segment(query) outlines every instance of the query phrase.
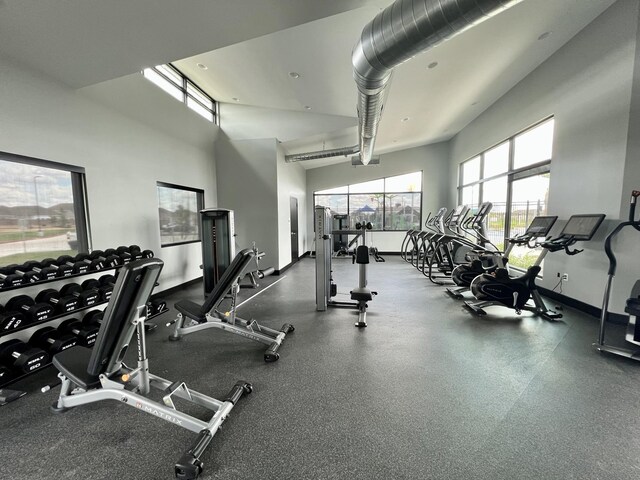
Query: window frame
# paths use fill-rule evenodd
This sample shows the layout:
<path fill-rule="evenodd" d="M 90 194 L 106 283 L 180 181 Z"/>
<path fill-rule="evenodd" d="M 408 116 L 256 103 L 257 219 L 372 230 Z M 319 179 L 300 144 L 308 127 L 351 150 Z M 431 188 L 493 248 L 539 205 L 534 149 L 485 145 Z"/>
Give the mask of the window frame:
<path fill-rule="evenodd" d="M 204 197 L 205 191 L 202 189 L 159 181 L 156 181 L 156 195 L 159 187 L 186 191 L 196 193 L 197 213 L 198 216 L 204 208 Z M 198 243 L 202 241 L 202 232 L 201 223 L 199 219 L 196 223 L 198 235 L 199 238 L 195 240 L 187 240 L 178 242 L 166 243 L 162 243 L 162 232 L 160 216 L 158 215 L 158 223 L 161 248 L 169 247 L 194 243 Z M 158 214 L 161 207 L 160 204 L 160 199 L 158 195 Z"/>
<path fill-rule="evenodd" d="M 553 147 L 552 149 L 552 157 L 523 167 L 514 168 L 515 142 L 515 138 L 534 129 L 551 120 L 554 120 L 554 116 L 550 115 L 530 126 L 490 146 L 479 153 L 469 157 L 468 159 L 460 163 L 458 169 L 458 203 L 462 202 L 462 192 L 464 188 L 477 185 L 479 190 L 478 199 L 479 203 L 482 203 L 484 198 L 484 183 L 503 177 L 507 177 L 507 194 L 505 202 L 505 222 L 503 236 L 503 240 L 505 243 L 511 230 L 512 201 L 513 195 L 513 182 L 522 179 L 549 173 L 551 172 L 551 164 L 553 159 Z M 507 171 L 484 178 L 484 168 L 485 154 L 504 143 L 508 143 L 509 148 L 508 155 L 508 162 Z M 467 183 L 463 183 L 463 175 L 464 165 L 468 162 L 474 160 L 480 156 L 480 176 L 479 180 Z M 554 137 L 555 135 L 555 125 L 554 127 Z"/>
<path fill-rule="evenodd" d="M 351 195 L 366 196 L 383 195 L 382 210 L 382 228 L 375 228 L 370 231 L 375 232 L 405 232 L 406 229 L 385 229 L 387 212 L 386 205 L 386 195 L 391 194 L 403 195 L 406 194 L 419 194 L 419 216 L 418 225 L 422 225 L 423 211 L 422 213 L 423 197 L 424 170 L 414 171 L 403 174 L 391 175 L 363 181 L 358 183 L 366 183 L 376 181 L 383 180 L 383 185 L 384 191 L 380 192 L 350 192 L 350 185 L 346 185 L 347 191 L 344 193 L 332 193 L 334 194 L 318 193 L 326 190 L 330 190 L 336 188 L 343 188 L 344 186 L 326 188 L 313 192 L 313 201 L 314 211 L 315 213 L 316 199 L 317 196 L 347 196 L 346 214 L 351 216 L 350 209 L 350 199 Z M 394 177 L 420 172 L 421 182 L 421 187 L 419 191 L 386 191 L 386 179 Z"/>
<path fill-rule="evenodd" d="M 218 106 L 217 102 L 200 87 L 171 63 L 161 65 L 149 67 L 148 68 L 179 90 L 182 95 L 182 102 L 191 110 L 200 115 L 198 112 L 189 105 L 188 101 L 195 102 L 204 109 L 211 113 L 212 119 L 206 119 L 219 126 Z M 181 84 L 176 83 L 175 79 L 171 78 L 158 67 L 167 68 L 181 78 Z M 189 88 L 193 88 L 196 92 L 211 101 L 211 106 L 206 105 L 198 98 L 189 91 Z M 142 70 L 142 75 L 146 77 L 145 70 Z"/>
<path fill-rule="evenodd" d="M 73 205 L 76 228 L 76 232 L 77 248 L 78 252 L 87 252 L 91 251 L 92 247 L 90 224 L 88 212 L 88 204 L 85 168 L 73 165 L 32 157 L 6 152 L 0 151 L 0 160 L 10 162 L 24 164 L 69 172 L 71 175 L 71 186 L 73 198 Z"/>

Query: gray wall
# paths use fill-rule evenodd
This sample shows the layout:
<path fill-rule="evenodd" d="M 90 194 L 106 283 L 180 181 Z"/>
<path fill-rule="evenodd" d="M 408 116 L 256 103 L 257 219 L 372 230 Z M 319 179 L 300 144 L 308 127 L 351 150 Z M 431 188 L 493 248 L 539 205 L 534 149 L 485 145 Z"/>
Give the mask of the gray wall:
<path fill-rule="evenodd" d="M 279 264 L 277 173 L 276 161 L 277 155 L 277 144 L 275 139 L 231 140 L 222 133 L 216 141 L 216 165 L 218 188 L 218 207 L 235 210 L 236 248 L 249 248 L 255 240 L 258 249 L 267 253 L 260 266 L 275 266 Z"/>
<path fill-rule="evenodd" d="M 166 134 L 97 103 L 62 84 L 21 66 L 8 58 L 0 59 L 0 151 L 12 153 L 80 166 L 86 169 L 89 214 L 94 248 L 105 248 L 120 245 L 138 244 L 144 248 L 150 248 L 166 263 L 157 292 L 200 276 L 200 243 L 164 248 L 160 248 L 158 205 L 156 186 L 158 180 L 204 189 L 206 201 L 215 203 L 216 198 L 213 138 L 217 127 L 209 123 L 212 140 L 208 146 L 195 146 L 175 136 Z M 162 111 L 168 116 L 185 107 L 162 93 L 158 98 Z M 155 92 L 158 88 L 148 82 L 148 88 Z"/>
<path fill-rule="evenodd" d="M 456 136 L 451 143 L 451 205 L 456 201 L 457 172 L 459 163 L 549 115 L 555 115 L 556 123 L 548 211 L 564 220 L 574 213 L 605 213 L 611 221 L 620 217 L 620 197 L 627 158 L 627 137 L 630 132 L 637 140 L 638 130 L 631 132 L 629 125 L 629 112 L 638 20 L 638 0 L 620 0 L 577 35 L 551 57 Z M 607 262 L 602 247 L 607 228 L 603 228 L 592 242 L 578 246 L 586 251 L 574 258 L 557 252 L 547 257 L 542 285 L 550 289 L 557 283 L 556 272 L 568 272 L 570 280 L 564 287 L 564 294 L 592 305 L 598 305 L 602 296 Z M 619 278 L 619 287 L 614 293 L 614 310 L 620 311 L 634 275 L 626 274 Z M 639 265 L 637 252 L 631 266 L 637 271 Z M 613 221 L 605 225 L 611 229 Z M 629 161 L 638 162 L 636 156 Z"/>
<path fill-rule="evenodd" d="M 345 163 L 307 170 L 307 240 L 306 249 L 310 251 L 313 247 L 313 192 L 344 185 L 423 170 L 423 199 L 422 206 L 423 222 L 426 218 L 426 215 L 449 203 L 449 143 L 438 143 L 389 153 L 381 155 L 381 161 L 380 165 L 354 167 L 349 163 Z M 404 237 L 404 232 L 374 232 L 370 242 L 382 251 L 399 251 Z"/>

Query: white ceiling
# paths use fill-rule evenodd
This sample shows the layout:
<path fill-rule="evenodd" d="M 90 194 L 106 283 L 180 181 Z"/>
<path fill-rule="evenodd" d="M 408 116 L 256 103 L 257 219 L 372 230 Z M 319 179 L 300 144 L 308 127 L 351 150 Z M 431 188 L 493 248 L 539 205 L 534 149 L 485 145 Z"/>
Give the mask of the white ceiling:
<path fill-rule="evenodd" d="M 117 92 L 132 85 L 137 93 L 145 87 L 134 74 L 147 66 L 172 62 L 220 102 L 221 129 L 232 138 L 279 138 L 287 154 L 348 146 L 357 144 L 356 89 L 352 76 L 351 51 L 363 28 L 390 0 L 110 0 L 69 0 L 44 2 L 40 0 L 0 0 L 0 54 L 8 55 L 75 88 L 94 85 L 81 90 L 95 99 L 138 117 L 154 96 L 138 94 L 123 97 Z M 376 144 L 376 154 L 449 139 L 508 91 L 616 0 L 525 0 L 519 4 L 395 69 Z M 347 160 L 340 158 L 302 162 L 306 169 Z M 545 40 L 537 40 L 541 33 L 552 32 Z M 301 75 L 296 80 L 288 75 L 293 70 Z M 196 66 L 197 62 L 209 67 L 205 71 Z M 433 70 L 426 67 L 433 62 L 439 62 Z"/>

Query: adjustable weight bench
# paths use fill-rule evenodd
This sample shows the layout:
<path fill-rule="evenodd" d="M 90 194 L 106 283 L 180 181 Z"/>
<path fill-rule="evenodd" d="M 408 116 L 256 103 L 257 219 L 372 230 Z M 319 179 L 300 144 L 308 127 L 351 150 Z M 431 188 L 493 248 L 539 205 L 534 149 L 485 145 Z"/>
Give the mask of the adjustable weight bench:
<path fill-rule="evenodd" d="M 236 315 L 236 303 L 240 280 L 244 277 L 246 268 L 255 255 L 255 251 L 251 249 L 243 249 L 235 257 L 203 304 L 201 305 L 189 300 L 181 300 L 173 305 L 179 313 L 175 320 L 167 324 L 167 326 L 175 324 L 174 332 L 168 339 L 175 341 L 180 340 L 185 335 L 211 328 L 217 328 L 268 345 L 264 355 L 265 362 L 273 362 L 279 359 L 278 350 L 287 334 L 294 331 L 294 327 L 286 323 L 277 331 L 261 325 L 254 319 L 246 320 Z M 230 296 L 231 300 L 231 306 L 229 312 L 221 312 L 220 307 L 221 303 Z"/>
<path fill-rule="evenodd" d="M 73 407 L 105 400 L 115 400 L 197 433 L 198 437 L 192 447 L 183 455 L 175 466 L 175 476 L 179 479 L 195 480 L 202 471 L 203 465 L 201 457 L 217 431 L 236 403 L 243 395 L 251 392 L 253 386 L 243 381 L 237 382 L 222 402 L 190 389 L 182 382 L 172 382 L 150 373 L 146 355 L 145 332 L 144 326 L 147 302 L 164 263 L 156 258 L 134 261 L 122 267 L 105 312 L 93 350 L 78 346 L 64 351 L 54 356 L 53 364 L 60 372 L 58 376 L 62 382 L 60 396 L 51 408 L 54 413 L 61 413 Z M 200 420 L 176 409 L 173 396 L 216 412 L 209 421 Z M 136 369 L 127 367 L 122 361 L 135 330 L 137 334 L 138 346 L 138 360 Z M 163 404 L 148 398 L 152 387 L 164 392 Z"/>

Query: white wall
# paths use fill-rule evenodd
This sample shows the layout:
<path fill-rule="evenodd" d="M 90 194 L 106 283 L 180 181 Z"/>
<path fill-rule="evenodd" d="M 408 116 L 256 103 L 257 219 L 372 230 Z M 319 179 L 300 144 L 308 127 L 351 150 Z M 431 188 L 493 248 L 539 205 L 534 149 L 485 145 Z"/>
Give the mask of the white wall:
<path fill-rule="evenodd" d="M 290 198 L 295 197 L 298 202 L 298 244 L 299 256 L 305 252 L 307 230 L 306 228 L 307 216 L 306 173 L 303 167 L 296 163 L 285 163 L 285 152 L 278 143 L 277 154 L 277 183 L 278 205 L 278 234 L 279 254 L 278 269 L 283 268 L 291 262 L 291 229 L 290 206 Z"/>
<path fill-rule="evenodd" d="M 21 66 L 5 57 L 0 60 L 0 151 L 80 166 L 86 169 L 89 214 L 93 247 L 102 249 L 119 245 L 139 244 L 142 248 L 151 248 L 165 263 L 157 292 L 201 276 L 199 267 L 201 256 L 199 243 L 160 249 L 159 225 L 156 180 L 204 189 L 207 203 L 216 202 L 216 188 L 213 140 L 208 148 L 201 146 L 197 147 L 145 125 L 95 102 L 62 84 Z M 186 108 L 165 95 L 166 99 L 166 114 L 170 116 L 173 108 Z M 212 140 L 217 127 L 211 125 Z M 149 89 L 158 88 L 149 83 Z"/>
<path fill-rule="evenodd" d="M 307 170 L 307 185 L 308 199 L 306 208 L 307 220 L 307 239 L 306 250 L 313 250 L 313 192 L 326 189 L 375 179 L 423 170 L 423 194 L 422 209 L 423 223 L 428 212 L 433 212 L 449 203 L 449 143 L 438 143 L 389 153 L 381 155 L 380 165 L 374 165 L 354 167 L 349 163 L 344 163 Z M 382 251 L 399 251 L 403 240 L 405 236 L 405 232 L 374 232 L 370 238 L 369 243 Z"/>
<path fill-rule="evenodd" d="M 549 115 L 554 115 L 556 122 L 549 199 L 549 213 L 558 215 L 562 221 L 576 213 L 606 213 L 609 220 L 619 219 L 620 198 L 627 155 L 627 136 L 629 132 L 629 115 L 638 15 L 638 0 L 619 0 L 551 57 L 456 136 L 451 143 L 451 203 L 455 203 L 458 164 L 494 144 Z M 545 263 L 544 287 L 551 288 L 556 284 L 556 272 L 568 272 L 570 280 L 564 287 L 563 294 L 598 307 L 601 297 L 608 263 L 602 249 L 607 228 L 602 228 L 593 241 L 578 246 L 586 251 L 572 258 L 559 252 L 549 255 Z M 614 311 L 621 311 L 623 298 L 627 295 L 633 275 L 626 274 L 617 284 L 625 286 L 614 291 Z M 636 274 L 640 265 L 637 254 L 634 259 Z M 614 222 L 608 222 L 606 226 L 610 228 Z"/>
<path fill-rule="evenodd" d="M 279 264 L 277 173 L 276 163 L 277 153 L 276 139 L 230 140 L 226 135 L 220 134 L 216 142 L 216 165 L 218 188 L 218 207 L 235 210 L 236 249 L 250 248 L 254 240 L 259 250 L 264 251 L 266 255 L 261 262 L 261 267 L 275 266 Z"/>

